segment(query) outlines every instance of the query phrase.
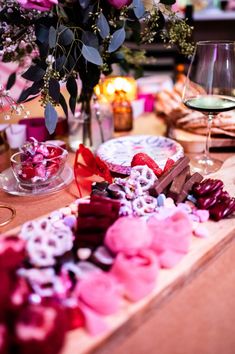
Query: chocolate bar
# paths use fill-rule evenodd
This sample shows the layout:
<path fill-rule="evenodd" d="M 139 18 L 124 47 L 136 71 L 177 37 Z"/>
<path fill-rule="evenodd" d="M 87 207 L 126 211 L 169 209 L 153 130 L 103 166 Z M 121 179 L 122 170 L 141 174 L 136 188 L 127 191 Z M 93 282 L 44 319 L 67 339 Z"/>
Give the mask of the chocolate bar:
<path fill-rule="evenodd" d="M 173 181 L 167 194 L 167 196 L 171 198 L 175 201 L 176 201 L 184 185 L 186 180 L 190 173 L 190 169 L 188 165 L 179 175 L 175 177 Z"/>
<path fill-rule="evenodd" d="M 94 202 L 90 203 L 80 203 L 78 206 L 78 210 L 79 216 L 101 216 L 110 215 L 110 214 L 112 211 L 112 205 L 108 203 Z"/>
<path fill-rule="evenodd" d="M 176 203 L 180 203 L 184 201 L 187 197 L 187 196 L 192 189 L 193 185 L 196 183 L 200 183 L 203 179 L 202 175 L 201 175 L 197 172 L 196 172 L 187 180 L 182 189 L 182 190 L 179 195 L 176 201 Z"/>
<path fill-rule="evenodd" d="M 86 232 L 90 232 L 92 230 L 107 230 L 107 229 L 112 223 L 112 222 L 111 218 L 107 215 L 108 216 L 99 216 L 101 217 L 93 216 L 79 216 L 77 220 L 77 225 L 78 233 L 88 231 Z"/>
<path fill-rule="evenodd" d="M 100 231 L 92 232 L 92 231 L 88 233 L 81 233 L 78 235 L 77 235 L 75 240 L 74 241 L 74 248 L 77 249 L 83 247 L 88 248 L 93 247 L 93 248 L 103 244 L 103 241 L 105 236 L 105 232 Z"/>
<path fill-rule="evenodd" d="M 157 180 L 154 185 L 153 188 L 151 188 L 149 192 L 150 194 L 151 195 L 155 197 L 162 193 L 165 188 L 172 182 L 174 178 L 180 174 L 187 166 L 189 163 L 189 159 L 187 156 L 183 156 L 185 157 L 180 158 L 176 163 Z"/>

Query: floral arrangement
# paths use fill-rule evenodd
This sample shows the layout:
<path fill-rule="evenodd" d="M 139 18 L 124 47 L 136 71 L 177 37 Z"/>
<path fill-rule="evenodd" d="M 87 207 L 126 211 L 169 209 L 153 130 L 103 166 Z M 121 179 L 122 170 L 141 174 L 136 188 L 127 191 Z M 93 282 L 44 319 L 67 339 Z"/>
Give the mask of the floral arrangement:
<path fill-rule="evenodd" d="M 175 0 L 163 0 L 144 5 L 141 0 L 22 0 L 0 0 L 0 54 L 3 62 L 18 62 L 20 66 L 29 65 L 21 76 L 33 83 L 23 91 L 19 98 L 20 103 L 31 99 L 40 94 L 42 104 L 45 108 L 46 125 L 50 133 L 54 132 L 57 122 L 57 113 L 54 106 L 61 105 L 66 116 L 68 115 L 68 105 L 61 91 L 61 83 L 65 83 L 70 96 L 69 101 L 69 107 L 74 114 L 78 96 L 83 108 L 89 114 L 89 103 L 94 87 L 99 81 L 101 73 L 106 74 L 111 73 L 113 63 L 131 59 L 137 54 L 124 46 L 125 41 L 130 40 L 139 43 L 150 43 L 158 39 L 164 42 L 178 45 L 182 52 L 187 55 L 192 52 L 193 46 L 188 40 L 191 34 L 192 28 L 183 20 L 178 17 L 171 8 Z M 9 77 L 8 88 L 13 86 L 17 75 L 14 73 Z M 78 77 L 82 84 L 81 92 L 78 92 L 77 81 Z"/>

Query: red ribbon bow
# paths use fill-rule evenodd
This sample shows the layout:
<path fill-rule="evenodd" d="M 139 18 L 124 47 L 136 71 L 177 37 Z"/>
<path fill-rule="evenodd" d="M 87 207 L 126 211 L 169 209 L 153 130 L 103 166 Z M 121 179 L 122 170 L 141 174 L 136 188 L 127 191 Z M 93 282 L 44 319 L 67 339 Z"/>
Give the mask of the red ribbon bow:
<path fill-rule="evenodd" d="M 82 184 L 87 188 L 91 189 L 92 183 L 96 180 L 95 176 L 99 176 L 109 183 L 112 183 L 112 177 L 108 168 L 105 162 L 101 160 L 98 156 L 94 156 L 92 152 L 82 144 L 80 144 L 75 156 L 74 167 L 74 171 L 75 181 L 81 198 L 82 195 L 81 188 Z M 87 178 L 92 177 L 92 180 Z"/>

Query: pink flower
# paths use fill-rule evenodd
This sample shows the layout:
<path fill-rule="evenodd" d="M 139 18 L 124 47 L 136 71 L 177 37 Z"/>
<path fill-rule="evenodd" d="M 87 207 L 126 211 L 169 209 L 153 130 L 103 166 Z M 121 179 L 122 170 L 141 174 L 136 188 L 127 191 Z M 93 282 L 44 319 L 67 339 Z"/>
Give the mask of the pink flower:
<path fill-rule="evenodd" d="M 58 0 L 18 0 L 18 2 L 20 5 L 22 7 L 26 9 L 35 9 L 41 11 L 47 11 L 51 10 L 52 7 L 56 4 L 58 4 Z"/>
<path fill-rule="evenodd" d="M 125 6 L 129 6 L 132 0 L 107 0 L 109 4 L 113 6 L 114 8 L 119 9 L 120 9 Z"/>

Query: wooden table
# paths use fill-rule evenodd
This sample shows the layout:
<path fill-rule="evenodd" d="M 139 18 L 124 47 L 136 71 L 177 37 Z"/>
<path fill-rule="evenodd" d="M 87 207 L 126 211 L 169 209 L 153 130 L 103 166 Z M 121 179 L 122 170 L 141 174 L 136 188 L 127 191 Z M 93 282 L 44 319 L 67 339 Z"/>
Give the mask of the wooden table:
<path fill-rule="evenodd" d="M 115 354 L 156 354 L 234 354 L 235 350 L 234 324 L 235 318 L 235 273 L 234 268 L 235 242 L 235 217 L 216 223 L 209 222 L 210 237 L 206 240 L 193 238 L 190 251 L 176 267 L 170 270 L 161 270 L 156 288 L 148 297 L 137 303 L 133 304 L 123 300 L 122 310 L 118 314 L 107 319 L 110 329 L 104 335 L 93 338 L 82 330 L 75 330 L 68 333 L 65 345 L 61 354 L 97 353 L 102 354 L 110 353 Z M 15 219 L 0 231 L 5 232 L 29 219 L 37 217 L 69 203 L 79 195 L 73 182 L 67 189 L 53 195 L 33 198 L 14 197 L 0 191 L 0 202 L 12 205 L 16 208 L 17 214 Z M 223 174 L 227 189 L 234 194 L 235 190 L 234 176 L 235 164 L 235 159 L 232 155 L 225 154 L 220 156 L 223 161 L 227 157 L 231 157 L 230 161 L 231 167 L 225 168 Z M 143 116 L 141 121 L 136 121 L 135 131 L 142 131 L 142 126 L 148 126 Z M 150 130 L 153 135 L 159 128 L 159 122 L 152 120 Z M 74 155 L 70 154 L 71 163 Z M 219 172 L 218 177 L 222 177 Z"/>

